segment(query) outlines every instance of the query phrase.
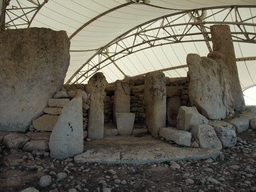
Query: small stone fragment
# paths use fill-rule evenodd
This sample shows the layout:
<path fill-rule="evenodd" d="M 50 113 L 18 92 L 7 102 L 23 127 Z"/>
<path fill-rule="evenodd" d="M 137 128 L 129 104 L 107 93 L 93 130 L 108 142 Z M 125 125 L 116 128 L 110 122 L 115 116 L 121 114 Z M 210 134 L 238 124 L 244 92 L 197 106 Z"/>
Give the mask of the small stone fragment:
<path fill-rule="evenodd" d="M 14 149 L 22 148 L 22 147 L 31 139 L 24 134 L 16 133 L 11 133 L 7 135 L 4 138 L 3 143 L 7 148 Z"/>
<path fill-rule="evenodd" d="M 32 187 L 30 187 L 28 188 L 21 191 L 22 192 L 40 192 L 38 190 Z"/>
<path fill-rule="evenodd" d="M 52 177 L 49 175 L 45 175 L 41 177 L 39 183 L 39 184 L 41 187 L 45 187 L 49 186 L 52 182 Z"/>

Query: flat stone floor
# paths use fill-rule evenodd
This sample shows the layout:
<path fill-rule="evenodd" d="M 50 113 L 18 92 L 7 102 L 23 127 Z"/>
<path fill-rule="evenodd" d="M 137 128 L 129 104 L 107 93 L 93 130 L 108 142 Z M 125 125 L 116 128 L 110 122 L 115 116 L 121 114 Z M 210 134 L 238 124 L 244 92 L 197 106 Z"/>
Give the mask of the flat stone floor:
<path fill-rule="evenodd" d="M 178 147 L 165 141 L 160 140 L 159 138 L 155 138 L 150 135 L 143 135 L 139 137 L 134 135 L 132 136 L 110 136 L 106 137 L 102 140 L 93 140 L 89 142 L 85 142 L 84 149 L 84 153 L 78 155 L 74 157 L 75 163 L 91 163 L 114 164 L 120 164 L 124 163 L 129 164 L 137 164 L 158 163 L 168 161 L 188 160 L 191 159 L 195 160 L 200 159 L 215 158 L 221 154 L 220 151 L 197 148 L 183 147 Z"/>

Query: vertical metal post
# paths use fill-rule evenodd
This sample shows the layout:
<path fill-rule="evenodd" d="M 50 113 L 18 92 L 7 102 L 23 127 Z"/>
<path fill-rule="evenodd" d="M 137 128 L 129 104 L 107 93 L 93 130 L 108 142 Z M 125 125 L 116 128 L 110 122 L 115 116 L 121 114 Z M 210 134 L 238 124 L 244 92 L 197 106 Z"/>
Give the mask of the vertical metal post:
<path fill-rule="evenodd" d="M 5 16 L 6 8 L 9 3 L 10 0 L 0 0 L 0 31 L 6 30 L 5 29 Z"/>

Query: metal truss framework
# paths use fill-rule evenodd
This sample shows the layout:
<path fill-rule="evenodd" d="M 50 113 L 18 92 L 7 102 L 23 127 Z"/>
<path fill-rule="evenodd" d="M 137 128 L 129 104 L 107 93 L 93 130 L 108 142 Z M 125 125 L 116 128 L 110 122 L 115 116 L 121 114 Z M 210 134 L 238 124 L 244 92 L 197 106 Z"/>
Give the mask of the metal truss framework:
<path fill-rule="evenodd" d="M 31 6 L 29 7 L 24 7 L 21 3 L 25 1 L 23 0 L 15 0 L 17 4 L 19 6 L 7 6 L 6 10 L 5 11 L 5 17 L 8 18 L 8 22 L 5 22 L 5 29 L 10 29 L 25 28 L 29 28 L 34 18 L 39 11 L 44 5 L 44 4 L 48 2 L 48 0 L 25 0 L 31 4 Z"/>
<path fill-rule="evenodd" d="M 228 7 L 219 7 L 188 11 L 183 11 L 178 13 L 165 16 L 152 20 L 136 27 L 123 34 L 101 48 L 77 70 L 67 82 L 68 84 L 82 83 L 87 79 L 97 72 L 110 64 L 114 64 L 119 71 L 125 76 L 127 75 L 120 69 L 116 63 L 118 60 L 137 52 L 154 47 L 180 43 L 197 42 L 205 42 L 210 53 L 212 49 L 209 41 L 211 41 L 210 26 L 216 24 L 230 25 L 233 41 L 233 42 L 256 43 L 256 16 L 252 14 L 248 14 L 249 16 L 245 17 L 241 15 L 240 11 L 243 9 L 248 9 L 248 13 L 256 10 L 256 6 L 245 7 L 243 6 L 230 6 Z M 187 67 L 187 65 L 183 65 L 181 66 L 162 69 L 161 71 L 167 71 Z M 237 58 L 238 61 L 256 60 L 256 56 L 241 58 Z M 71 50 L 71 52 L 86 52 L 91 50 Z"/>

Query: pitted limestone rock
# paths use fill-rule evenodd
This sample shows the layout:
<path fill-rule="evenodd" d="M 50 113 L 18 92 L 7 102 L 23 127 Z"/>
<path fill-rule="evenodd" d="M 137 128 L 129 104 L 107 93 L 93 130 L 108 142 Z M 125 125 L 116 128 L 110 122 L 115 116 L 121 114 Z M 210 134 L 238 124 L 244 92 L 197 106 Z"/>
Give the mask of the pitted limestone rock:
<path fill-rule="evenodd" d="M 83 152 L 83 130 L 82 107 L 82 95 L 80 90 L 78 91 L 77 92 L 77 96 L 73 99 L 63 108 L 62 113 L 59 118 L 52 131 L 50 138 L 49 146 L 50 150 L 50 154 L 52 158 L 61 159 L 65 159 L 69 157 L 71 157 L 82 152 Z"/>
<path fill-rule="evenodd" d="M 198 140 L 200 147 L 206 149 L 213 149 L 220 150 L 222 149 L 222 145 L 221 142 L 217 136 L 215 131 L 213 127 L 209 125 L 203 124 L 201 125 L 194 125 L 191 130 L 191 132 L 193 136 L 196 140 Z"/>
<path fill-rule="evenodd" d="M 177 127 L 178 129 L 188 131 L 192 128 L 193 125 L 197 125 L 206 124 L 208 123 L 208 119 L 202 115 L 197 111 L 196 107 L 191 107 L 182 106 L 179 110 L 177 120 L 178 120 Z"/>
<path fill-rule="evenodd" d="M 220 140 L 221 141 L 224 148 L 227 147 L 233 147 L 235 146 L 237 142 L 236 131 L 235 127 L 231 124 L 223 121 L 210 121 L 209 124 L 210 125 L 214 128 L 217 135 Z"/>
<path fill-rule="evenodd" d="M 3 143 L 7 148 L 14 149 L 18 149 L 23 147 L 30 139 L 29 137 L 23 134 L 19 133 L 11 133 L 7 135 L 4 138 Z"/>

